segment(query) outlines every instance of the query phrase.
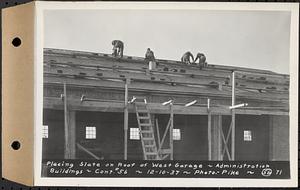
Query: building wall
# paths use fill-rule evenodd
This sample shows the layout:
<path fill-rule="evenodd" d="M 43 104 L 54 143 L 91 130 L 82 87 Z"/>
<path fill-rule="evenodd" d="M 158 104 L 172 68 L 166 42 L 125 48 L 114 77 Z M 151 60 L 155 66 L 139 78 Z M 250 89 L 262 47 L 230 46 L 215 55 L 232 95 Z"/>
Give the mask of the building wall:
<path fill-rule="evenodd" d="M 61 110 L 56 110 L 44 109 L 43 116 L 43 125 L 48 125 L 49 132 L 48 133 L 48 138 L 43 138 L 43 145 L 42 152 L 43 158 L 59 159 L 63 159 L 64 157 L 64 145 L 65 147 L 64 138 L 64 112 Z"/>
<path fill-rule="evenodd" d="M 270 131 L 271 135 L 270 142 L 270 159 L 274 161 L 288 161 L 289 159 L 289 116 L 277 116 L 273 115 L 275 116 L 270 116 Z"/>
<path fill-rule="evenodd" d="M 269 160 L 269 140 L 270 136 L 269 127 L 269 116 L 265 115 L 236 115 L 236 157 L 235 155 L 236 160 Z M 244 131 L 251 131 L 251 135 L 252 141 L 244 141 Z"/>
<path fill-rule="evenodd" d="M 76 143 L 78 143 L 99 157 L 104 157 L 104 159 L 124 159 L 124 148 L 123 113 L 93 112 L 76 112 Z M 207 117 L 203 116 L 179 115 L 175 115 L 174 120 L 174 128 L 181 130 L 181 140 L 174 141 L 174 159 L 181 160 L 207 160 Z M 64 158 L 64 118 L 63 111 L 52 110 L 44 109 L 44 124 L 49 126 L 49 139 L 43 139 L 43 158 Z M 142 145 L 140 140 L 128 140 L 128 159 L 133 160 L 138 160 L 143 159 Z M 169 119 L 169 115 L 157 114 L 155 117 L 159 122 L 161 138 L 162 137 L 167 123 Z M 96 139 L 85 139 L 85 126 L 92 126 L 96 127 Z M 129 114 L 128 134 L 128 138 L 130 137 L 130 128 L 138 128 L 137 122 L 135 114 Z M 76 158 L 92 159 L 92 157 L 83 151 L 76 148 Z M 166 137 L 166 142 L 168 142 L 169 136 Z"/>
<path fill-rule="evenodd" d="M 174 115 L 174 129 L 180 129 L 181 140 L 174 140 L 174 160 L 208 160 L 208 150 L 207 127 L 207 116 L 201 115 Z M 157 114 L 155 118 L 157 118 L 159 123 L 160 131 L 160 136 L 162 137 L 164 132 L 170 116 L 165 114 Z M 167 136 L 166 141 L 170 138 Z"/>
<path fill-rule="evenodd" d="M 289 132 L 288 128 L 289 124 L 288 116 L 246 115 L 236 115 L 236 152 L 235 156 L 236 160 L 289 160 Z M 76 114 L 76 143 L 78 143 L 99 157 L 106 159 L 124 159 L 124 146 L 123 113 L 95 112 L 78 111 Z M 180 129 L 181 140 L 174 140 L 174 160 L 208 160 L 208 146 L 207 129 L 208 119 L 206 115 L 174 115 L 174 129 Z M 48 125 L 49 129 L 49 138 L 43 140 L 43 158 L 64 158 L 64 112 L 56 110 L 44 109 L 44 125 Z M 129 113 L 128 146 L 128 160 L 139 160 L 143 159 L 142 145 L 140 140 L 130 140 L 130 128 L 138 128 L 136 117 L 134 113 Z M 157 114 L 153 117 L 153 121 L 158 120 L 160 132 L 160 138 L 162 138 L 170 116 L 166 114 Z M 85 126 L 92 126 L 96 127 L 96 139 L 85 139 Z M 231 120 L 231 116 L 222 116 L 222 123 L 224 134 L 228 131 Z M 76 158 L 94 159 L 85 152 L 76 148 Z M 244 130 L 251 131 L 251 141 L 244 141 Z M 166 141 L 167 143 L 169 138 L 167 134 Z"/>
<path fill-rule="evenodd" d="M 77 112 L 76 117 L 77 124 L 76 129 L 77 129 L 76 134 L 76 141 L 93 153 L 99 157 L 104 157 L 104 159 L 122 159 L 123 155 L 123 118 L 121 113 L 116 113 L 112 114 L 107 112 Z M 86 133 L 85 129 L 87 126 L 96 127 L 96 139 L 86 139 Z M 77 150 L 77 158 L 86 158 L 89 156 L 85 152 Z"/>

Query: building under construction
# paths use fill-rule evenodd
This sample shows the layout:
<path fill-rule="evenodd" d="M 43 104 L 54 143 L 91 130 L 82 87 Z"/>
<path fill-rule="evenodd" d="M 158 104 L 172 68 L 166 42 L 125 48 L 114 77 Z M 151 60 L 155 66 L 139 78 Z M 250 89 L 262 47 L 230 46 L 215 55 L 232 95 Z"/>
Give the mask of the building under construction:
<path fill-rule="evenodd" d="M 121 58 L 106 54 L 54 49 L 44 49 L 44 95 L 43 130 L 43 159 L 84 159 L 127 160 L 238 160 L 289 160 L 289 75 L 280 74 L 264 70 L 215 65 L 211 64 L 201 69 L 195 65 L 185 65 L 178 61 L 156 59 L 154 66 L 141 57 L 133 57 L 125 55 Z"/>

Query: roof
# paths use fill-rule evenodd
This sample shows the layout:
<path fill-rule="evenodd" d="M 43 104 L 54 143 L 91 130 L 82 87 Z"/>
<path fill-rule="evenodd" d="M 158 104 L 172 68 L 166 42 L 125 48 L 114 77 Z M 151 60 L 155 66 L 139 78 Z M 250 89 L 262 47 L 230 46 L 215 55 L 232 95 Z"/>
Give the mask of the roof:
<path fill-rule="evenodd" d="M 72 50 L 60 49 L 48 48 L 44 48 L 44 53 L 47 54 L 58 54 L 68 56 L 79 57 L 84 58 L 84 57 L 93 59 L 102 58 L 113 59 L 117 59 L 110 54 L 92 52 L 80 51 Z M 257 69 L 242 67 L 220 65 L 210 64 L 210 62 L 207 69 L 210 70 L 210 69 L 217 70 L 222 70 L 233 71 L 233 70 L 237 71 L 241 71 L 271 75 L 276 75 L 285 77 L 289 78 L 289 75 L 285 74 L 282 74 L 267 70 Z M 144 64 L 144 57 L 141 57 L 124 55 L 121 60 L 120 57 L 118 60 L 126 62 L 130 61 L 131 62 L 143 62 Z M 184 67 L 184 65 L 179 61 L 174 60 L 156 59 L 157 62 L 163 64 L 169 65 L 172 64 L 178 66 Z M 192 66 L 187 66 L 190 67 L 194 67 Z"/>
<path fill-rule="evenodd" d="M 124 89 L 124 81 L 131 80 L 130 87 L 132 91 L 149 93 L 154 92 L 164 94 L 183 96 L 196 96 L 201 97 L 224 98 L 231 99 L 231 82 L 230 78 L 233 70 L 235 71 L 236 81 L 236 95 L 237 99 L 252 100 L 259 102 L 265 101 L 274 102 L 288 106 L 289 90 L 289 75 L 275 73 L 271 71 L 238 67 L 215 65 L 210 64 L 201 70 L 197 66 L 185 65 L 178 61 L 157 59 L 158 67 L 153 70 L 148 70 L 148 63 L 141 57 L 123 56 L 123 58 L 116 58 L 109 54 L 57 49 L 44 49 L 44 62 L 45 84 L 52 84 L 66 82 L 71 85 L 86 88 L 89 86 L 95 86 L 107 89 Z"/>

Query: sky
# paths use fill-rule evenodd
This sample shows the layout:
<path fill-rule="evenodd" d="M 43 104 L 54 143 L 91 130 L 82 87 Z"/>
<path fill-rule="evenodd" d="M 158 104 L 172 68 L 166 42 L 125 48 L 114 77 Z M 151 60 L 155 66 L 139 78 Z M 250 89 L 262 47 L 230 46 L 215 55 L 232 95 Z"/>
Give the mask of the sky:
<path fill-rule="evenodd" d="M 156 58 L 174 60 L 179 60 L 186 51 L 190 51 L 195 55 L 199 52 L 206 54 L 208 64 L 235 66 L 269 70 L 284 74 L 289 74 L 289 66 L 290 12 L 278 11 L 234 11 L 190 10 L 47 10 L 44 14 L 44 47 L 94 52 L 101 53 L 111 53 L 112 49 L 111 41 L 116 39 L 124 41 L 124 55 L 144 57 L 147 48 L 151 48 L 154 52 Z"/>

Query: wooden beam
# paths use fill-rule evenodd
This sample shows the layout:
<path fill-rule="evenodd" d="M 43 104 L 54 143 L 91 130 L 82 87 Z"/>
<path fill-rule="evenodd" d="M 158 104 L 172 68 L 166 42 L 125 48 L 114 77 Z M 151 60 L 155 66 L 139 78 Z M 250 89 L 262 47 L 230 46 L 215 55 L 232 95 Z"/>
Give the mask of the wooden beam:
<path fill-rule="evenodd" d="M 225 97 L 230 97 L 230 93 L 226 92 L 220 91 L 216 88 L 207 87 L 199 85 L 198 86 L 194 85 L 177 85 L 176 83 L 168 84 L 145 82 L 137 82 L 135 81 L 131 83 L 131 90 L 139 92 L 147 92 L 145 93 L 154 92 L 159 92 L 171 94 L 174 93 L 189 95 L 192 93 L 196 95 L 201 95 L 199 94 L 205 95 Z M 45 76 L 43 81 L 47 84 L 59 84 L 65 82 L 75 87 L 80 86 L 84 88 L 92 87 L 112 89 L 124 89 L 124 80 L 117 79 L 97 80 L 93 80 L 84 78 L 78 79 L 71 77 L 63 77 L 49 76 Z"/>
<path fill-rule="evenodd" d="M 92 77 L 102 79 L 118 79 L 123 80 L 126 78 L 130 78 L 133 80 L 148 81 L 153 83 L 157 82 L 160 83 L 164 83 L 171 82 L 179 84 L 184 84 L 205 85 L 212 86 L 211 82 L 215 82 L 221 84 L 225 84 L 226 77 L 221 77 L 215 76 L 217 77 L 209 76 L 195 76 L 191 77 L 190 75 L 179 73 L 164 73 L 153 71 L 152 70 L 151 75 L 146 75 L 146 71 L 142 70 L 140 72 L 128 70 L 123 71 L 117 70 L 117 71 L 113 68 L 102 70 L 98 68 L 93 68 L 95 69 L 90 68 L 70 67 L 64 67 L 58 65 L 54 67 L 44 67 L 44 71 L 45 75 L 56 75 L 57 77 L 64 76 Z"/>
<path fill-rule="evenodd" d="M 129 70 L 124 71 L 116 70 L 112 67 L 104 70 L 99 69 L 99 66 L 94 68 L 80 67 L 66 67 L 62 65 L 58 64 L 50 67 L 44 67 L 44 72 L 45 76 L 49 75 L 58 77 L 67 76 L 75 76 L 78 78 L 110 79 L 116 79 L 123 80 L 126 78 L 130 78 L 134 81 L 144 82 L 159 83 L 174 83 L 184 85 L 203 85 L 216 87 L 220 90 L 222 90 L 222 84 L 224 87 L 228 77 L 210 76 L 212 75 L 204 76 L 191 74 L 193 75 L 182 73 L 171 73 L 162 72 L 162 73 L 154 71 L 150 75 L 145 74 L 146 71 L 142 70 L 138 72 Z M 257 90 L 258 95 L 260 90 L 268 91 L 275 93 L 284 93 L 288 94 L 289 84 L 288 80 L 283 81 L 279 79 L 271 81 L 265 80 L 240 78 L 236 81 L 237 87 L 243 89 L 247 92 L 247 90 Z"/>
<path fill-rule="evenodd" d="M 160 147 L 159 145 L 158 152 L 160 152 L 161 151 L 165 141 L 165 139 L 167 135 L 167 134 L 170 130 L 170 124 L 171 120 L 169 119 L 168 123 L 165 129 L 165 131 L 161 140 Z"/>
<path fill-rule="evenodd" d="M 127 149 L 128 133 L 128 89 L 129 81 L 130 80 L 126 79 L 125 84 L 125 91 L 124 108 L 124 160 L 127 160 L 127 151 L 128 147 Z"/>
<path fill-rule="evenodd" d="M 222 160 L 221 153 L 222 155 L 222 141 L 221 137 L 222 121 L 222 115 L 218 115 L 218 119 L 216 120 L 218 120 L 217 125 L 218 131 L 217 129 L 218 133 L 218 138 L 217 138 L 218 140 L 217 141 L 218 145 L 216 146 L 220 147 L 216 150 L 218 150 L 218 160 Z"/>
<path fill-rule="evenodd" d="M 71 97 L 75 99 L 80 98 L 83 93 L 85 96 L 85 100 L 91 100 L 107 102 L 124 102 L 124 88 L 116 89 L 106 89 L 101 87 L 79 86 L 68 86 L 68 92 Z M 153 103 L 159 103 L 167 101 L 171 95 L 177 105 L 184 105 L 188 102 L 192 101 L 197 100 L 196 106 L 207 106 L 207 96 L 183 95 L 171 93 L 142 92 L 138 92 L 131 88 L 130 91 L 129 96 L 144 96 Z M 266 101 L 246 99 L 237 99 L 237 104 L 244 103 L 248 103 L 248 107 L 243 107 L 243 109 L 256 109 L 256 107 L 265 108 L 267 109 L 268 107 L 280 110 L 285 107 L 287 111 L 289 108 L 288 102 L 276 101 L 270 100 Z M 60 97 L 61 94 L 63 94 L 63 90 L 62 85 L 54 84 L 44 84 L 44 97 Z M 212 106 L 220 106 L 222 105 L 228 107 L 231 103 L 231 98 L 212 97 L 210 96 Z"/>
<path fill-rule="evenodd" d="M 69 159 L 76 159 L 76 111 L 72 110 L 70 110 L 68 111 L 69 119 L 69 125 L 68 130 L 69 138 L 68 142 L 69 140 Z"/>
<path fill-rule="evenodd" d="M 90 102 L 92 101 L 85 102 L 81 102 L 79 98 L 77 99 L 70 99 L 69 97 L 68 103 L 68 107 L 73 110 L 84 111 L 89 111 L 112 112 L 124 112 L 124 102 Z M 174 114 L 198 115 L 207 115 L 207 107 L 194 106 L 186 107 L 178 105 L 173 105 Z M 237 109 L 236 114 L 260 115 L 289 115 L 288 110 L 284 111 L 281 111 L 277 109 L 271 110 L 263 110 L 258 108 L 253 110 L 245 109 Z M 64 105 L 60 98 L 44 97 L 43 106 L 45 109 L 49 109 L 64 110 Z M 170 113 L 168 108 L 158 103 L 148 103 L 150 113 L 161 114 L 168 114 Z M 210 109 L 212 114 L 219 115 L 217 114 L 224 115 L 231 115 L 230 109 L 223 107 L 211 107 Z M 128 113 L 134 113 L 133 105 L 128 105 Z"/>
<path fill-rule="evenodd" d="M 191 85 L 184 85 L 152 83 L 140 82 L 132 82 L 131 85 L 130 90 L 135 92 L 154 93 L 162 93 L 169 94 L 203 96 L 208 96 L 214 98 L 230 98 L 231 96 L 230 91 L 226 90 L 219 91 L 219 90 L 215 88 L 199 86 Z M 47 84 L 60 84 L 65 82 L 69 85 L 75 87 L 89 88 L 90 87 L 109 89 L 124 89 L 124 80 L 100 80 L 80 79 L 64 77 L 45 76 L 43 81 Z M 280 102 L 288 99 L 287 94 L 273 93 L 249 93 L 243 92 L 238 95 L 237 98 L 248 99 L 252 100 L 265 101 L 270 101 L 270 99 Z"/>
<path fill-rule="evenodd" d="M 232 122 L 231 137 L 231 161 L 234 161 L 235 159 L 235 111 L 236 110 L 232 109 L 232 120 L 231 118 Z"/>
<path fill-rule="evenodd" d="M 173 140 L 173 136 L 174 120 L 174 114 L 173 107 L 173 103 L 171 103 L 170 106 L 170 133 L 169 131 L 170 135 L 170 153 L 171 151 L 170 156 L 170 160 L 173 160 L 174 158 L 174 153 Z"/>
<path fill-rule="evenodd" d="M 78 143 L 77 142 L 77 147 L 81 150 L 88 154 L 92 157 L 97 160 L 100 160 L 100 158 L 84 147 Z"/>
<path fill-rule="evenodd" d="M 270 125 L 269 130 L 270 128 L 269 137 L 270 141 L 269 142 L 270 146 L 269 153 L 269 160 L 274 161 L 288 161 L 290 160 L 290 156 L 289 152 L 290 148 L 290 126 L 290 120 L 289 116 L 280 116 L 270 115 L 269 118 Z"/>
<path fill-rule="evenodd" d="M 212 116 L 210 111 L 208 111 L 208 130 L 207 128 L 208 132 L 208 159 L 209 161 L 212 160 L 212 123 L 211 119 L 212 121 Z"/>
<path fill-rule="evenodd" d="M 161 147 L 160 135 L 159 128 L 158 119 L 155 119 L 155 123 L 157 135 L 158 145 L 158 147 Z"/>
<path fill-rule="evenodd" d="M 220 161 L 221 160 L 222 148 L 221 129 L 222 125 L 222 115 L 211 115 L 211 151 L 212 153 L 211 160 L 218 161 Z"/>
<path fill-rule="evenodd" d="M 70 157 L 70 149 L 69 132 L 69 125 L 68 123 L 69 119 L 68 114 L 69 116 L 68 112 L 67 101 L 67 96 L 66 83 L 64 83 L 63 86 L 64 92 L 63 97 L 64 113 L 64 142 L 65 140 L 64 149 L 64 157 L 65 159 L 69 159 Z"/>
<path fill-rule="evenodd" d="M 231 129 L 231 161 L 234 161 L 235 159 L 235 109 L 232 109 L 231 111 L 232 113 L 231 126 L 232 124 Z M 235 104 L 235 72 L 232 72 L 232 106 L 236 105 Z"/>

